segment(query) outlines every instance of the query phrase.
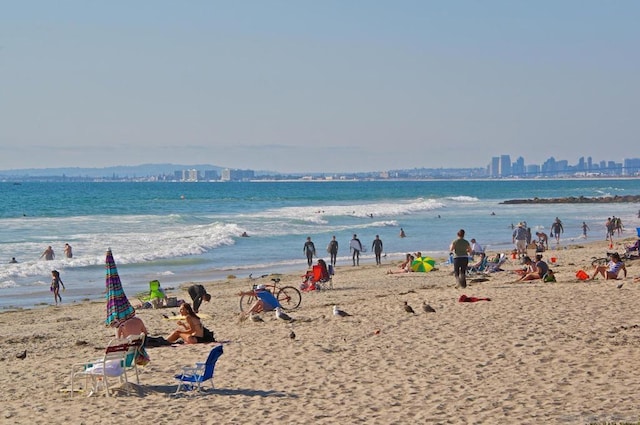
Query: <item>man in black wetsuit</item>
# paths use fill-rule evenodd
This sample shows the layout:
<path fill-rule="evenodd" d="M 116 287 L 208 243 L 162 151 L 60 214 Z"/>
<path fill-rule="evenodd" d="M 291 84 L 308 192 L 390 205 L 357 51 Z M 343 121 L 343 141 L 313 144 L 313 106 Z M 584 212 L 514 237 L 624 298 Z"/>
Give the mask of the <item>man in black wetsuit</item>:
<path fill-rule="evenodd" d="M 190 296 L 193 301 L 193 309 L 195 313 L 198 313 L 199 307 L 203 301 L 209 302 L 212 296 L 206 292 L 204 286 L 197 284 L 198 285 L 193 285 L 188 288 L 188 292 Z"/>

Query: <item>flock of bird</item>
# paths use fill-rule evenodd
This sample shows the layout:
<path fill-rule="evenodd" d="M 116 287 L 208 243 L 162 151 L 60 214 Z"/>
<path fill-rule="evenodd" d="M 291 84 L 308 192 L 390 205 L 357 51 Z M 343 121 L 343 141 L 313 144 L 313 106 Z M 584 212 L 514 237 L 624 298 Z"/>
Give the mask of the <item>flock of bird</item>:
<path fill-rule="evenodd" d="M 275 310 L 275 315 L 277 319 L 291 323 L 295 320 L 281 309 L 279 306 Z M 339 317 L 349 317 L 353 315 L 343 310 L 339 309 L 337 305 L 333 305 L 333 315 Z M 422 303 L 422 310 L 426 313 L 434 313 L 435 309 L 425 302 Z M 265 322 L 259 315 L 253 313 L 249 315 L 250 320 L 254 322 Z M 407 301 L 404 301 L 404 311 L 410 314 L 416 314 L 413 308 L 409 305 Z M 27 355 L 27 351 L 25 349 L 23 352 L 16 354 L 16 358 L 24 360 Z M 296 337 L 295 333 L 292 329 L 289 334 L 289 338 L 293 341 Z M 166 314 L 162 314 L 165 319 L 169 318 Z"/>

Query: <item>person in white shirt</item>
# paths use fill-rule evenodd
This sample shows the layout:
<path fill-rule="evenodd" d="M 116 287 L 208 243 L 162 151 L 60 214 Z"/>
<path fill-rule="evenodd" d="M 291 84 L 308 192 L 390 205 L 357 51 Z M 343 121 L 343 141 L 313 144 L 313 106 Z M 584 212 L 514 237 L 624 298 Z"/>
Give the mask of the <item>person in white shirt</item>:
<path fill-rule="evenodd" d="M 482 246 L 478 243 L 477 242 L 475 238 L 470 239 L 471 245 L 471 256 L 479 255 L 480 254 L 484 253 L 484 250 Z"/>

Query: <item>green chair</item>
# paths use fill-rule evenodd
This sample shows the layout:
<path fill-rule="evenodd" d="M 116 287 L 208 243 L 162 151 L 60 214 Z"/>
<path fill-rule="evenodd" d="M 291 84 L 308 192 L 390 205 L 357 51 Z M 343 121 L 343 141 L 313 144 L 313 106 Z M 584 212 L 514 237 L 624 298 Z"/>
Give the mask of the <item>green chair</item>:
<path fill-rule="evenodd" d="M 159 280 L 153 280 L 149 282 L 149 293 L 146 292 L 138 294 L 135 296 L 143 302 L 150 302 L 155 307 L 162 302 L 166 300 L 166 295 L 161 288 Z"/>

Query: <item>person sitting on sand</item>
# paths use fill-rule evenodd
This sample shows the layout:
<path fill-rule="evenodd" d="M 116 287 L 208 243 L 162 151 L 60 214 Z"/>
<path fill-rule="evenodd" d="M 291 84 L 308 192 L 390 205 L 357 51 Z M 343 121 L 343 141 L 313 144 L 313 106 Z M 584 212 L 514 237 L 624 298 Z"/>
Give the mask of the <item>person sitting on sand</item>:
<path fill-rule="evenodd" d="M 406 255 L 406 259 L 400 264 L 397 270 L 393 270 L 389 269 L 386 273 L 387 274 L 392 274 L 407 273 L 412 271 L 411 266 L 412 263 L 414 259 L 414 256 L 408 253 Z"/>
<path fill-rule="evenodd" d="M 116 338 L 125 338 L 132 335 L 139 335 L 143 333 L 146 336 L 148 332 L 144 323 L 139 317 L 135 316 L 123 322 L 119 323 L 119 324 L 116 330 Z"/>
<path fill-rule="evenodd" d="M 172 332 L 166 340 L 170 343 L 175 343 L 178 339 L 182 339 L 187 344 L 193 344 L 203 342 L 204 336 L 204 327 L 200 319 L 196 314 L 189 303 L 183 303 L 180 308 L 181 315 L 185 317 L 185 321 L 180 320 L 177 322 L 178 328 Z"/>
<path fill-rule="evenodd" d="M 268 290 L 267 290 L 265 285 L 257 285 L 254 290 L 248 291 L 242 291 L 237 294 L 239 296 L 247 295 L 248 296 L 254 295 L 257 300 L 248 311 L 241 313 L 241 320 L 247 317 L 251 314 L 275 310 L 277 307 L 282 307 L 276 297 Z"/>
<path fill-rule="evenodd" d="M 624 273 L 624 277 L 627 278 L 627 271 L 624 263 L 618 253 L 611 253 L 610 260 L 607 265 L 597 266 L 596 265 L 594 273 L 590 280 L 594 280 L 599 273 L 607 280 L 613 280 L 618 279 L 618 275 L 622 270 Z"/>
<path fill-rule="evenodd" d="M 525 274 L 517 281 L 527 281 L 541 279 L 546 275 L 549 269 L 547 263 L 542 260 L 542 255 L 537 253 L 536 257 L 536 261 L 533 267 L 533 271 Z M 532 262 L 531 258 L 525 257 L 525 264 L 530 265 Z"/>

